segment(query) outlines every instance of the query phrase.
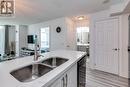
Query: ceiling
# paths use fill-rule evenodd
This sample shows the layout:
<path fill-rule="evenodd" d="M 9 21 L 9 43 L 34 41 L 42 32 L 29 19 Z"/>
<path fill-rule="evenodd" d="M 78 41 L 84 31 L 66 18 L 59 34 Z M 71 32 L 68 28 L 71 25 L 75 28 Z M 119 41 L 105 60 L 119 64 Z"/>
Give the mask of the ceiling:
<path fill-rule="evenodd" d="M 16 2 L 16 12 L 15 17 L 7 18 L 0 18 L 0 23 L 9 23 L 26 24 L 31 24 L 38 23 L 44 21 L 46 21 L 61 17 L 68 16 L 70 17 L 71 16 L 85 15 L 91 13 L 106 9 L 108 9 L 112 4 L 116 4 L 121 2 L 123 0 L 107 0 L 111 2 L 109 2 L 105 4 L 102 3 L 106 0 L 15 0 Z"/>

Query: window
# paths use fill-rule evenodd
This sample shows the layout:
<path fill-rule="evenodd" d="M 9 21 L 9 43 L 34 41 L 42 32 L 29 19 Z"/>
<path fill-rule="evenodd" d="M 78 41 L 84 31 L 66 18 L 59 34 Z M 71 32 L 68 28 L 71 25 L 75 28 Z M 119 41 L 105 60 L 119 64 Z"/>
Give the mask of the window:
<path fill-rule="evenodd" d="M 41 28 L 41 49 L 48 49 L 49 47 L 49 27 L 43 27 L 45 28 Z"/>
<path fill-rule="evenodd" d="M 89 42 L 89 27 L 77 27 L 77 44 L 88 44 Z"/>

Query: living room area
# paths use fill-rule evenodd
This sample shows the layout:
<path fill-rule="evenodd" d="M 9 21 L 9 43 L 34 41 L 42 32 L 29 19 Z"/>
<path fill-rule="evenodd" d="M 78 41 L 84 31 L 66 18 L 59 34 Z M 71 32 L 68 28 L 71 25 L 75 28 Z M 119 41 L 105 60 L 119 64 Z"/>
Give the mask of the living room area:
<path fill-rule="evenodd" d="M 11 58 L 20 57 L 29 56 L 34 55 L 35 39 L 36 36 L 38 39 L 37 43 L 39 47 L 39 53 L 43 53 L 61 49 L 72 50 L 84 51 L 85 52 L 90 49 L 87 49 L 89 42 L 89 34 L 86 32 L 89 32 L 88 26 L 89 27 L 88 19 L 84 21 L 80 20 L 80 21 L 75 19 L 64 17 L 61 18 L 59 18 L 52 20 L 40 23 L 29 25 L 13 25 L 15 24 L 9 25 L 3 25 L 5 24 L 0 25 L 1 40 L 3 41 L 0 45 L 1 51 L 0 49 L 1 55 L 1 60 L 6 60 L 6 58 L 13 59 Z M 84 17 L 86 17 L 85 15 Z M 79 22 L 76 22 L 77 21 Z M 83 22 L 80 22 L 81 21 Z"/>

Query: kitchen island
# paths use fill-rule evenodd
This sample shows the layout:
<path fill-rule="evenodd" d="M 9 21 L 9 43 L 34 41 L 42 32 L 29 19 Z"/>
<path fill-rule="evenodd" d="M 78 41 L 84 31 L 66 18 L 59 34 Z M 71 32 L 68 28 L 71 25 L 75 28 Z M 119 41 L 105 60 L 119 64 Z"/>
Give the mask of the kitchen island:
<path fill-rule="evenodd" d="M 46 53 L 42 54 L 43 56 L 41 57 L 36 61 L 33 60 L 33 56 L 23 57 L 25 58 L 20 58 L 8 61 L 2 62 L 0 64 L 0 87 L 62 87 L 61 84 L 68 86 L 66 87 L 71 87 L 72 85 L 73 84 L 76 86 L 77 86 L 77 81 L 76 83 L 77 79 L 76 78 L 78 77 L 74 76 L 71 75 L 77 75 L 77 63 L 80 59 L 86 55 L 86 53 L 85 52 L 71 51 L 61 50 L 57 50 L 59 51 L 53 51 Z M 19 81 L 10 74 L 13 71 L 32 64 L 38 63 L 51 57 L 57 57 L 64 58 L 68 59 L 68 61 L 57 67 L 52 70 L 39 78 L 29 82 L 21 82 Z M 67 81 L 69 81 L 69 77 L 71 79 L 76 79 L 75 81 L 72 80 L 72 82 L 75 82 L 71 84 L 69 83 L 72 83 Z M 72 72 L 71 70 L 72 68 Z M 76 74 L 75 72 L 76 70 Z M 70 76 L 69 75 L 70 73 Z"/>

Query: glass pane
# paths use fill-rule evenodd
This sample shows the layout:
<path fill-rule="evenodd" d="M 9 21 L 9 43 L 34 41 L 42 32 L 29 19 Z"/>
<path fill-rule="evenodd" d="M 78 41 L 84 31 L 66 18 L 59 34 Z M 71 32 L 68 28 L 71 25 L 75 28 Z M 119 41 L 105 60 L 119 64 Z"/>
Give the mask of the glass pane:
<path fill-rule="evenodd" d="M 45 28 L 41 28 L 41 48 L 44 49 L 49 48 L 49 27 L 43 27 Z"/>

